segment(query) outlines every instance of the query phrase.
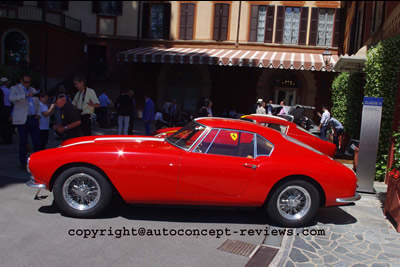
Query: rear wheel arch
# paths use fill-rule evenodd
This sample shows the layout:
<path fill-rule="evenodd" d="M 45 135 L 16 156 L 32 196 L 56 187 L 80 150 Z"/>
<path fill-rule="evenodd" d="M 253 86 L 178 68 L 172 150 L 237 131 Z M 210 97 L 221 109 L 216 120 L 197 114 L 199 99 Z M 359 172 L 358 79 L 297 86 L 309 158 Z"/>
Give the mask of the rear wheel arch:
<path fill-rule="evenodd" d="M 274 191 L 281 186 L 281 185 L 290 181 L 299 180 L 305 181 L 309 183 L 315 187 L 319 193 L 320 199 L 319 207 L 320 206 L 321 207 L 325 206 L 326 200 L 325 192 L 324 191 L 321 185 L 315 180 L 307 176 L 303 175 L 291 175 L 281 179 L 276 183 L 274 185 L 269 192 L 264 203 L 264 207 L 267 204 L 270 199 Z"/>

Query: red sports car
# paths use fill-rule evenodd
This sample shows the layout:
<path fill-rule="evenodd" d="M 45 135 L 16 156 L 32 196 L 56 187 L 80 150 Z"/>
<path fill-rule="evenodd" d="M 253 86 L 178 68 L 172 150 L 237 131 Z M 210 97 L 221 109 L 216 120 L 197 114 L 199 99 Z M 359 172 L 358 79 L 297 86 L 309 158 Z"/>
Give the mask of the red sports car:
<path fill-rule="evenodd" d="M 33 153 L 28 161 L 28 168 L 33 178 L 28 182 L 28 186 L 47 189 L 53 191 L 55 202 L 63 214 L 75 217 L 94 217 L 106 210 L 115 190 L 128 203 L 174 204 L 265 207 L 270 217 L 282 226 L 294 227 L 306 225 L 316 214 L 319 206 L 335 206 L 355 201 L 360 198 L 356 191 L 356 177 L 353 171 L 327 156 L 297 140 L 270 128 L 246 121 L 217 118 L 198 118 L 167 138 L 111 136 L 94 136 L 71 139 L 62 143 L 60 147 Z"/>
<path fill-rule="evenodd" d="M 270 127 L 296 139 L 314 148 L 331 157 L 334 157 L 336 150 L 336 145 L 330 142 L 322 140 L 303 128 L 297 125 L 282 118 L 275 116 L 267 115 L 253 114 L 251 115 L 245 115 L 241 117 L 242 119 L 249 120 L 253 121 L 264 126 Z"/>

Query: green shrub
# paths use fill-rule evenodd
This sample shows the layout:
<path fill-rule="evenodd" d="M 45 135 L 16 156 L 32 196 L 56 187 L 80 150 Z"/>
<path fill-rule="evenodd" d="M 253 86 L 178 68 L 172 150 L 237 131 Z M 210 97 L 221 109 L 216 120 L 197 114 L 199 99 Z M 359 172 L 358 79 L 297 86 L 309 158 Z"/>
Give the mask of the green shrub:
<path fill-rule="evenodd" d="M 7 77 L 10 82 L 11 87 L 12 86 L 16 84 L 15 83 L 20 81 L 20 77 L 22 73 L 26 71 L 31 74 L 32 78 L 32 81 L 31 86 L 37 89 L 41 88 L 40 87 L 40 74 L 34 71 L 25 68 L 10 66 L 0 66 L 0 77 Z"/>
<path fill-rule="evenodd" d="M 400 70 L 400 35 L 397 35 L 389 39 L 383 40 L 374 47 L 368 50 L 365 68 L 366 75 L 365 96 L 376 97 L 383 97 L 383 101 L 381 127 L 376 169 L 376 180 L 383 181 L 386 174 L 387 164 L 387 158 L 390 147 L 390 139 L 392 132 L 392 126 L 393 122 L 396 97 L 398 83 L 397 82 L 397 74 Z"/>
<path fill-rule="evenodd" d="M 334 80 L 332 84 L 332 100 L 333 104 L 331 112 L 331 115 L 337 119 L 342 123 L 345 130 L 350 136 L 350 138 L 359 139 L 360 131 L 361 109 L 362 102 L 363 98 L 363 89 L 365 82 L 364 75 L 356 73 L 340 73 Z"/>

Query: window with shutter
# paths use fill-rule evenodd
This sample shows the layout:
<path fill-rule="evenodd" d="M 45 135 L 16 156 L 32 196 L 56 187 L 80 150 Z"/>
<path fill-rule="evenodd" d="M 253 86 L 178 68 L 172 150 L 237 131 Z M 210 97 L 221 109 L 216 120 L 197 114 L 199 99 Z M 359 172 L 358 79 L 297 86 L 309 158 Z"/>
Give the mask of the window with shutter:
<path fill-rule="evenodd" d="M 170 33 L 171 8 L 171 4 L 169 3 L 166 4 L 162 3 L 143 3 L 142 38 L 159 39 L 169 39 Z"/>
<path fill-rule="evenodd" d="M 320 46 L 328 46 L 328 47 L 332 46 L 332 41 L 334 24 L 334 20 L 335 14 L 334 9 L 321 9 L 323 8 L 319 9 L 318 29 L 317 38 L 317 45 Z"/>
<path fill-rule="evenodd" d="M 300 17 L 300 8 L 298 7 L 286 7 L 285 12 L 284 21 L 283 42 L 285 44 L 297 44 L 298 42 L 299 29 Z"/>
<path fill-rule="evenodd" d="M 218 41 L 222 41 L 227 40 L 228 27 L 229 15 L 229 4 L 215 4 L 214 26 L 213 39 L 214 40 Z"/>
<path fill-rule="evenodd" d="M 274 6 L 252 5 L 251 10 L 251 15 L 250 30 L 249 41 L 254 42 L 260 42 L 271 43 L 272 39 L 274 19 Z"/>
<path fill-rule="evenodd" d="M 188 3 L 190 4 L 181 4 L 180 26 L 179 39 L 184 40 L 193 40 L 193 32 L 194 18 L 194 14 L 195 4 Z"/>

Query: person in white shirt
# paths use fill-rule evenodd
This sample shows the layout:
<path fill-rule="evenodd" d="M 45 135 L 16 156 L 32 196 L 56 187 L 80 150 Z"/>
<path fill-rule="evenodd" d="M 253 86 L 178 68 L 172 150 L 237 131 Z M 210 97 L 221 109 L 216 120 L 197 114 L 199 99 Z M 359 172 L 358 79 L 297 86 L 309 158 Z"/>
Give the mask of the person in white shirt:
<path fill-rule="evenodd" d="M 322 106 L 322 111 L 323 111 L 322 115 L 318 111 L 317 115 L 321 117 L 321 119 L 319 127 L 320 133 L 320 137 L 321 139 L 326 141 L 326 132 L 328 128 L 330 119 L 330 113 L 327 108 L 326 106 Z"/>
<path fill-rule="evenodd" d="M 263 100 L 258 107 L 256 111 L 256 114 L 266 114 L 266 110 L 265 108 L 266 104 Z"/>

